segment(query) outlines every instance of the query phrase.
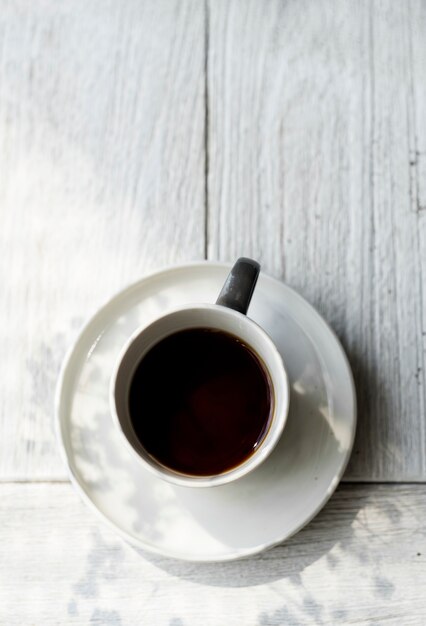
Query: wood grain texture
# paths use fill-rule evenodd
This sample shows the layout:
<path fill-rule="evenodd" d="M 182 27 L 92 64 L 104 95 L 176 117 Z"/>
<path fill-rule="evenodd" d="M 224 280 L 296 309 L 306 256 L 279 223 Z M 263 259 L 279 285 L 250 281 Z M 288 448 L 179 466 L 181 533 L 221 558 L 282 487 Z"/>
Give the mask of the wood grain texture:
<path fill-rule="evenodd" d="M 190 626 L 226 624 L 230 626 L 287 626 L 355 623 L 359 624 L 422 625 L 426 619 L 426 601 L 423 591 L 426 584 L 426 542 L 424 522 L 426 511 L 426 486 L 345 486 L 340 488 L 321 514 L 306 528 L 284 545 L 255 558 L 227 564 L 190 564 L 139 553 L 98 522 L 81 502 L 69 484 L 2 484 L 0 488 L 0 563 L 8 565 L 0 568 L 0 623 L 10 626 L 72 624 L 118 625 L 151 624 L 158 626 Z"/>
<path fill-rule="evenodd" d="M 425 40 L 426 26 L 426 5 L 420 0 L 411 4 L 411 14 L 412 20 L 411 24 L 412 32 L 408 43 L 410 55 L 410 85 L 412 92 L 412 99 L 410 103 L 411 151 L 412 182 L 411 193 L 413 204 L 413 210 L 424 214 L 426 210 L 426 91 L 423 78 L 426 71 L 426 44 Z M 425 232 L 423 223 L 420 231 Z"/>
<path fill-rule="evenodd" d="M 125 0 L 120 2 L 94 0 L 60 3 L 50 0 L 37 3 L 0 0 L 0 245 L 3 259 L 0 268 L 0 346 L 0 477 L 38 478 L 64 476 L 64 468 L 57 455 L 53 432 L 53 396 L 60 364 L 82 322 L 119 289 L 154 268 L 204 256 L 204 5 L 196 1 Z"/>
<path fill-rule="evenodd" d="M 209 196 L 208 257 L 229 261 L 242 253 L 260 259 L 264 269 L 296 288 L 316 306 L 338 333 L 347 351 L 354 370 L 359 398 L 359 425 L 355 450 L 345 478 L 352 480 L 425 480 L 426 472 L 425 390 L 426 378 L 424 363 L 426 320 L 425 260 L 426 248 L 425 186 L 426 64 L 426 8 L 423 2 L 301 2 L 222 0 L 209 3 L 208 90 Z"/>

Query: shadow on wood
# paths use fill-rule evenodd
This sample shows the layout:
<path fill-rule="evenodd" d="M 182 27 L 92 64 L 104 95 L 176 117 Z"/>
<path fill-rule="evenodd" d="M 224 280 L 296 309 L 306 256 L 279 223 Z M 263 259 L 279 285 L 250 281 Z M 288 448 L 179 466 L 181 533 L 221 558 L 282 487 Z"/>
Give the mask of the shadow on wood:
<path fill-rule="evenodd" d="M 387 392 L 387 386 L 389 382 L 384 380 L 384 374 L 376 364 L 369 363 L 368 356 L 362 353 L 358 345 L 349 347 L 343 337 L 339 337 L 349 360 L 354 378 L 357 400 L 357 428 L 353 451 L 343 479 L 366 481 L 380 480 L 383 474 L 385 462 L 392 465 L 397 464 L 403 455 L 403 444 L 400 440 L 392 436 L 392 424 L 398 417 Z"/>

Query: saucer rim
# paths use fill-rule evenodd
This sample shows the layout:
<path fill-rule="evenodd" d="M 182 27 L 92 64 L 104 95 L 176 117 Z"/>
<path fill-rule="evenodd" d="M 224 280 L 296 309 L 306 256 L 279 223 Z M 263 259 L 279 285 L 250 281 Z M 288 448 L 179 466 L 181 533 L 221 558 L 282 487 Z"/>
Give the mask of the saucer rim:
<path fill-rule="evenodd" d="M 349 445 L 338 472 L 334 475 L 324 496 L 315 509 L 290 533 L 286 533 L 275 541 L 262 543 L 253 548 L 241 549 L 236 552 L 211 558 L 200 555 L 189 555 L 162 549 L 151 543 L 123 530 L 99 509 L 83 487 L 70 462 L 62 430 L 63 421 L 62 416 L 64 411 L 63 400 L 67 375 L 71 375 L 73 358 L 86 334 L 108 308 L 138 289 L 141 284 L 151 282 L 177 270 L 200 269 L 204 267 L 214 267 L 228 270 L 232 269 L 232 263 L 201 260 L 199 261 L 170 265 L 162 269 L 154 270 L 115 293 L 96 309 L 83 325 L 66 353 L 61 366 L 55 392 L 54 406 L 55 434 L 62 460 L 65 465 L 71 483 L 78 493 L 82 501 L 86 503 L 98 519 L 102 521 L 132 546 L 163 557 L 189 562 L 210 563 L 235 561 L 257 555 L 282 544 L 308 525 L 312 520 L 325 506 L 335 491 L 341 480 L 348 464 L 353 448 L 357 425 L 357 397 L 353 375 L 347 355 L 336 333 L 313 305 L 294 289 L 278 279 L 265 272 L 261 272 L 262 277 L 290 291 L 295 298 L 312 313 L 323 328 L 330 333 L 334 340 L 345 365 L 352 397 L 351 434 Z M 191 490 L 197 490 L 199 487 L 186 487 Z M 74 389 L 69 393 L 72 397 Z"/>

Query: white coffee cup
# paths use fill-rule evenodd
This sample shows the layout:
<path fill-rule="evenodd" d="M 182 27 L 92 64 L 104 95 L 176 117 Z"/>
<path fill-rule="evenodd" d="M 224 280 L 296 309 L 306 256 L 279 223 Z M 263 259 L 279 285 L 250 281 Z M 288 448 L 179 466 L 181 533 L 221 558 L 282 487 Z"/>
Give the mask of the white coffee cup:
<path fill-rule="evenodd" d="M 245 315 L 258 277 L 260 267 L 256 262 L 249 259 L 242 258 L 237 261 L 227 279 L 216 304 L 197 304 L 181 307 L 168 313 L 146 327 L 136 331 L 123 348 L 112 376 L 110 390 L 110 401 L 113 420 L 122 434 L 124 442 L 132 453 L 144 467 L 161 478 L 177 485 L 195 487 L 204 487 L 220 485 L 241 478 L 259 466 L 269 455 L 281 437 L 288 414 L 289 402 L 289 389 L 288 380 L 281 356 L 271 339 L 261 327 Z M 164 338 L 179 331 L 195 328 L 206 328 L 214 330 L 220 330 L 235 336 L 258 356 L 268 373 L 272 393 L 273 407 L 268 429 L 252 454 L 238 465 L 222 473 L 209 476 L 195 476 L 181 473 L 165 466 L 146 450 L 135 434 L 130 416 L 128 399 L 131 382 L 137 366 L 151 348 Z"/>

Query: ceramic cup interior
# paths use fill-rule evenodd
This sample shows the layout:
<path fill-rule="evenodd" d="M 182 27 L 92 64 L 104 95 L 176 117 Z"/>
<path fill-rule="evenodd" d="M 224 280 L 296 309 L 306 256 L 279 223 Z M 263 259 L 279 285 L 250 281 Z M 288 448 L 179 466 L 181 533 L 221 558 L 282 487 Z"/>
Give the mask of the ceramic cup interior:
<path fill-rule="evenodd" d="M 120 356 L 111 380 L 110 399 L 113 418 L 129 447 L 146 468 L 168 481 L 179 485 L 205 487 L 223 484 L 237 479 L 245 475 L 263 462 L 275 446 L 281 435 L 287 418 L 289 403 L 289 387 L 286 373 L 281 356 L 269 336 L 254 322 L 245 315 L 232 309 L 217 305 L 204 304 L 195 306 L 181 308 L 158 319 L 147 327 L 136 332 L 125 346 Z M 269 375 L 273 394 L 273 410 L 268 431 L 252 455 L 240 464 L 220 474 L 209 476 L 196 476 L 183 474 L 168 468 L 163 465 L 147 452 L 135 434 L 130 417 L 128 402 L 130 385 L 137 366 L 145 355 L 154 345 L 167 336 L 182 330 L 195 328 L 206 328 L 224 331 L 236 336 L 256 353 L 263 363 Z"/>

